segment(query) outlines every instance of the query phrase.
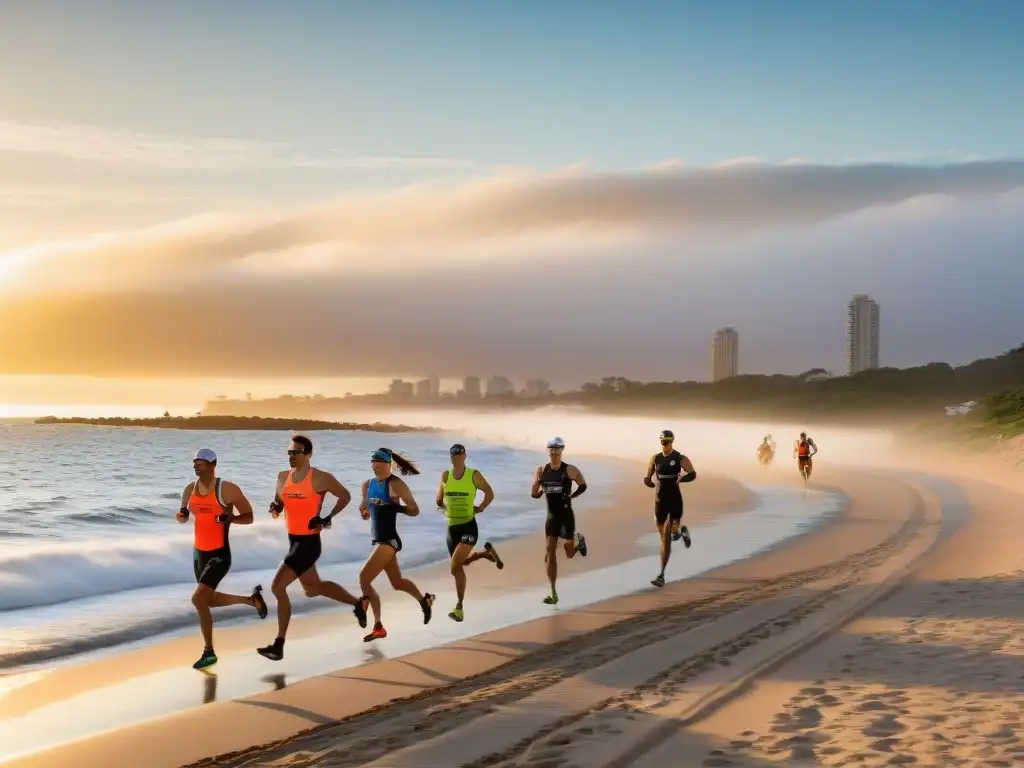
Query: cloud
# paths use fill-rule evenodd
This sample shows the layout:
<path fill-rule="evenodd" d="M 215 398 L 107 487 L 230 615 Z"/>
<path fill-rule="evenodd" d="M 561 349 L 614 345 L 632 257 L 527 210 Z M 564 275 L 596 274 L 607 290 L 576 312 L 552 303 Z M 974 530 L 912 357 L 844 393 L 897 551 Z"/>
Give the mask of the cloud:
<path fill-rule="evenodd" d="M 452 188 L 417 186 L 386 195 L 353 197 L 257 216 L 207 215 L 144 230 L 38 246 L 0 258 L 7 283 L 32 290 L 8 293 L 0 304 L 0 371 L 107 374 L 301 376 L 503 373 L 520 378 L 539 374 L 560 383 L 616 374 L 647 378 L 703 378 L 709 337 L 719 325 L 740 327 L 744 370 L 838 369 L 843 349 L 843 305 L 851 294 L 869 292 L 884 305 L 883 362 L 896 364 L 976 358 L 1018 344 L 1024 309 L 1015 296 L 1024 213 L 1023 163 L 1010 161 L 944 166 L 747 166 L 663 173 L 538 175 L 490 179 Z"/>
<path fill-rule="evenodd" d="M 350 156 L 334 152 L 317 155 L 304 153 L 287 143 L 211 137 L 179 137 L 108 129 L 101 126 L 30 123 L 0 121 L 0 152 L 53 156 L 76 160 L 164 170 L 218 171 L 240 171 L 297 169 L 354 170 L 413 169 L 427 170 L 448 169 L 487 171 L 491 166 L 459 158 L 425 157 Z"/>
<path fill-rule="evenodd" d="M 577 165 L 549 175 L 495 177 L 454 187 L 419 185 L 376 196 L 352 196 L 286 211 L 266 211 L 247 216 L 206 215 L 138 231 L 40 246 L 0 257 L 0 270 L 6 270 L 8 289 L 89 291 L 197 279 L 212 271 L 259 262 L 263 273 L 275 265 L 286 274 L 298 253 L 317 250 L 319 263 L 337 271 L 363 271 L 385 259 L 420 267 L 464 258 L 468 252 L 487 250 L 506 256 L 510 250 L 537 251 L 549 239 L 561 247 L 574 240 L 582 246 L 668 235 L 695 237 L 708 232 L 733 236 L 768 228 L 807 226 L 871 207 L 892 205 L 924 196 L 999 193 L 1024 185 L 1024 161 L 1010 160 L 935 166 L 789 164 L 778 166 L 746 162 L 708 169 L 610 174 L 587 173 Z"/>

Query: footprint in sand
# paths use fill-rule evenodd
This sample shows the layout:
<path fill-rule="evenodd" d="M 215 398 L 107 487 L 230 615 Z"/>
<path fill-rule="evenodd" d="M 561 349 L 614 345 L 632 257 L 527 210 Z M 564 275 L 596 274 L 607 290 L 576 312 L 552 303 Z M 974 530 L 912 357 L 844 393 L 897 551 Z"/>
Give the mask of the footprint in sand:
<path fill-rule="evenodd" d="M 896 716 L 887 714 L 875 719 L 866 727 L 861 732 L 866 736 L 883 738 L 893 736 L 906 730 L 906 726 L 897 720 Z"/>

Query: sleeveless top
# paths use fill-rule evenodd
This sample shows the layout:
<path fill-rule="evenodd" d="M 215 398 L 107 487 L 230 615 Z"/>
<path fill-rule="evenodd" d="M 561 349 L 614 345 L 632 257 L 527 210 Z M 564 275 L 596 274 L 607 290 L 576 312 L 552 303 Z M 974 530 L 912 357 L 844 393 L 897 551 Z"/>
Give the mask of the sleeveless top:
<path fill-rule="evenodd" d="M 653 460 L 658 481 L 657 488 L 658 495 L 665 493 L 681 492 L 678 485 L 679 477 L 682 470 L 681 464 L 682 454 L 676 450 L 672 450 L 667 456 L 661 452 L 654 455 Z"/>
<path fill-rule="evenodd" d="M 320 514 L 326 492 L 317 493 L 313 487 L 313 467 L 309 467 L 305 476 L 302 480 L 296 483 L 294 479 L 294 470 L 290 471 L 280 493 L 285 513 L 287 530 L 290 535 L 297 536 L 318 535 L 309 529 L 309 521 Z"/>
<path fill-rule="evenodd" d="M 547 503 L 549 514 L 560 514 L 566 511 L 571 511 L 571 495 L 572 481 L 568 473 L 568 465 L 562 462 L 557 469 L 552 468 L 550 464 L 545 465 L 540 478 L 542 491 Z"/>
<path fill-rule="evenodd" d="M 475 501 L 477 490 L 473 479 L 475 470 L 467 466 L 461 479 L 454 478 L 454 469 L 449 469 L 443 489 L 446 509 L 446 517 L 450 526 L 464 524 L 474 519 L 475 513 Z"/>
<path fill-rule="evenodd" d="M 229 523 L 217 523 L 215 517 L 223 513 L 230 513 L 231 506 L 224 503 L 222 495 L 222 480 L 217 477 L 214 487 L 206 494 L 198 494 L 198 482 L 194 484 L 187 508 L 194 519 L 194 546 L 198 551 L 211 552 L 228 547 L 228 533 Z"/>
<path fill-rule="evenodd" d="M 393 476 L 389 476 L 379 482 L 375 477 L 370 479 L 367 491 L 367 504 L 370 516 L 371 539 L 375 542 L 385 542 L 397 538 L 397 517 L 400 512 L 400 505 L 393 500 L 390 493 L 390 482 Z"/>

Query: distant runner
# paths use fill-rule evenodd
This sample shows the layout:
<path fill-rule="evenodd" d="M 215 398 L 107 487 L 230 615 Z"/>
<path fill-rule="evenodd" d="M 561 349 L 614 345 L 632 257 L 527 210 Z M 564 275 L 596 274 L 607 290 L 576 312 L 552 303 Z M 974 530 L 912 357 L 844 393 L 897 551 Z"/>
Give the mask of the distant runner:
<path fill-rule="evenodd" d="M 443 471 L 436 499 L 437 507 L 445 511 L 448 524 L 446 540 L 450 558 L 451 572 L 455 580 L 457 595 L 457 604 L 448 616 L 459 623 L 464 619 L 463 605 L 467 579 L 464 567 L 480 559 L 486 559 L 496 564 L 499 569 L 503 568 L 503 563 L 490 542 L 484 542 L 482 553 L 473 551 L 479 536 L 476 516 L 482 513 L 494 500 L 494 492 L 482 473 L 466 465 L 466 448 L 460 444 L 454 444 L 449 451 L 452 469 Z M 474 504 L 478 490 L 483 492 L 484 496 L 479 505 Z"/>
<path fill-rule="evenodd" d="M 413 517 L 419 515 L 419 507 L 405 481 L 393 474 L 391 468 L 393 463 L 402 475 L 416 475 L 420 472 L 408 459 L 386 448 L 379 448 L 370 455 L 374 478 L 363 482 L 360 515 L 370 521 L 372 552 L 361 570 L 359 578 L 364 600 L 368 600 L 373 612 L 375 622 L 372 631 L 364 637 L 365 643 L 388 636 L 381 620 L 381 604 L 379 594 L 372 588 L 372 582 L 382 571 L 386 573 L 393 589 L 405 592 L 417 600 L 423 612 L 425 625 L 431 620 L 433 603 L 437 596 L 427 593 L 422 593 L 412 581 L 403 577 L 399 566 L 398 555 L 402 548 L 402 542 L 397 530 L 397 515 L 403 514 Z"/>
<path fill-rule="evenodd" d="M 192 463 L 197 480 L 187 485 L 183 490 L 180 509 L 176 516 L 178 523 L 186 523 L 190 516 L 194 517 L 194 544 L 193 565 L 197 586 L 191 599 L 198 614 L 204 645 L 203 655 L 192 665 L 196 670 L 214 665 L 218 660 L 213 647 L 213 619 L 211 608 L 245 604 L 255 608 L 261 619 L 266 619 L 268 608 L 261 594 L 262 587 L 257 585 L 249 597 L 218 592 L 217 588 L 231 568 L 231 552 L 229 542 L 230 524 L 248 525 L 254 521 L 251 504 L 236 484 L 216 478 L 217 455 L 213 450 L 205 448 L 196 452 Z"/>
<path fill-rule="evenodd" d="M 688 549 L 691 545 L 691 539 L 687 527 L 681 524 L 684 504 L 679 483 L 690 482 L 696 479 L 696 473 L 690 460 L 673 448 L 674 434 L 669 430 L 663 430 L 658 437 L 663 449 L 651 458 L 644 482 L 648 487 L 657 488 L 655 503 L 655 516 L 656 524 L 661 540 L 661 571 L 651 583 L 659 588 L 665 585 L 664 573 L 671 555 L 671 542 L 681 538 Z M 657 484 L 651 479 L 656 473 Z"/>
<path fill-rule="evenodd" d="M 775 444 L 770 435 L 763 437 L 763 442 L 759 446 L 757 450 L 758 459 L 761 465 L 768 466 L 774 458 Z"/>
<path fill-rule="evenodd" d="M 307 436 L 295 435 L 287 452 L 290 469 L 279 472 L 274 500 L 270 503 L 270 513 L 275 519 L 284 511 L 290 547 L 274 578 L 272 589 L 277 602 L 278 635 L 272 644 L 256 649 L 263 656 L 276 662 L 283 658 L 285 640 L 292 612 L 287 589 L 295 580 L 299 581 L 307 598 L 322 596 L 353 607 L 353 612 L 362 628 L 367 622 L 365 600 L 357 598 L 335 582 L 321 580 L 315 565 L 322 552 L 321 530 L 331 527 L 333 517 L 340 513 L 350 502 L 352 494 L 331 474 L 311 466 L 312 442 Z M 329 515 L 321 517 L 322 506 L 328 492 L 338 499 Z"/>
<path fill-rule="evenodd" d="M 813 468 L 813 457 L 819 451 L 812 438 L 809 438 L 806 432 L 801 432 L 799 437 L 795 443 L 793 453 L 793 457 L 797 459 L 798 469 L 802 477 L 809 481 Z"/>
<path fill-rule="evenodd" d="M 587 556 L 587 548 L 584 536 L 576 530 L 575 518 L 571 500 L 585 492 L 587 488 L 586 481 L 577 467 L 563 462 L 561 457 L 566 443 L 559 437 L 554 437 L 548 443 L 549 463 L 538 467 L 535 473 L 531 494 L 533 498 L 545 498 L 548 510 L 545 525 L 546 547 L 545 559 L 550 586 L 550 595 L 544 598 L 544 604 L 555 605 L 558 601 L 556 586 L 557 574 L 557 547 L 559 539 L 563 539 L 566 558 L 572 559 L 578 551 L 583 556 Z M 573 481 L 578 487 L 572 492 Z"/>

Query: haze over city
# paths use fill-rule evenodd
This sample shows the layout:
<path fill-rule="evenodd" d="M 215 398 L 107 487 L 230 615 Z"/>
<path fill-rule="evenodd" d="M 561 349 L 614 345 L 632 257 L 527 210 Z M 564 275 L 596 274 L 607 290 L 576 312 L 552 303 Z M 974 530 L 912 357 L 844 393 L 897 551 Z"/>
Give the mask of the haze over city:
<path fill-rule="evenodd" d="M 693 2 L 634 8 L 607 3 L 517 4 L 515 9 L 451 2 L 424 5 L 307 3 L 300 14 L 281 6 L 136 3 L 104 16 L 78 3 L 39 2 L 0 9 L 0 66 L 19 75 L 0 82 L 0 400 L 13 406 L 56 401 L 199 405 L 207 395 L 379 391 L 394 377 L 502 375 L 572 387 L 602 376 L 676 380 L 708 378 L 708 344 L 716 328 L 736 327 L 742 337 L 742 372 L 793 373 L 817 367 L 843 371 L 845 305 L 854 294 L 869 294 L 885 308 L 882 364 L 963 363 L 1019 344 L 1024 311 L 1018 297 L 1024 204 L 1024 107 L 1011 96 L 1024 67 L 1018 36 L 1024 13 L 1014 2 L 962 5 L 907 2 L 870 16 L 851 4 L 778 3 L 732 13 Z"/>

